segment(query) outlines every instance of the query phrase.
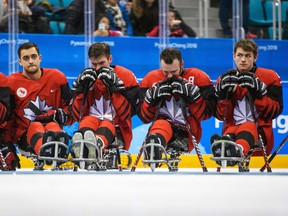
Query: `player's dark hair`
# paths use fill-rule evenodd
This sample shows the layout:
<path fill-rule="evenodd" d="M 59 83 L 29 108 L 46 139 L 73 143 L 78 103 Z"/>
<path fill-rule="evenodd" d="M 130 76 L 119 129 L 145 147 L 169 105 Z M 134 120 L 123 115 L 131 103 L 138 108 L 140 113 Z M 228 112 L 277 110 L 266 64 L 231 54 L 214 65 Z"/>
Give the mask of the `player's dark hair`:
<path fill-rule="evenodd" d="M 182 63 L 182 56 L 181 52 L 177 49 L 173 48 L 167 48 L 163 50 L 160 55 L 160 61 L 162 60 L 167 64 L 172 64 L 174 59 L 178 59 L 180 63 L 181 61 Z"/>
<path fill-rule="evenodd" d="M 252 39 L 248 38 L 246 39 L 242 39 L 237 42 L 234 47 L 234 52 L 235 54 L 238 48 L 242 48 L 243 50 L 247 52 L 251 52 L 252 51 L 255 57 L 256 56 L 258 55 L 258 47 L 257 45 Z"/>
<path fill-rule="evenodd" d="M 97 42 L 93 44 L 89 47 L 88 54 L 89 58 L 93 57 L 94 58 L 96 59 L 103 56 L 107 57 L 107 59 L 109 58 L 111 54 L 110 53 L 110 48 L 108 44 L 107 43 Z"/>
<path fill-rule="evenodd" d="M 20 47 L 19 45 L 18 52 L 18 57 L 21 58 L 21 51 L 24 50 L 25 50 L 35 47 L 36 50 L 38 55 L 40 54 L 39 48 L 38 45 L 34 44 L 36 43 L 30 42 L 25 42 L 27 43 L 23 43 Z"/>

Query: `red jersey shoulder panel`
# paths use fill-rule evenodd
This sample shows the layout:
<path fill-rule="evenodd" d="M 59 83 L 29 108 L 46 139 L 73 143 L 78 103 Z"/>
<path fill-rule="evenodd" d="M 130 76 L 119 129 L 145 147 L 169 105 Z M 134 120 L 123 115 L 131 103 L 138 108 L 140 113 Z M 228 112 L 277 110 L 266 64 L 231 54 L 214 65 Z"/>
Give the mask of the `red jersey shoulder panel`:
<path fill-rule="evenodd" d="M 281 80 L 280 76 L 276 73 L 276 71 L 270 69 L 262 68 L 257 68 L 255 75 L 260 78 L 261 81 L 265 83 L 266 86 L 272 85 L 272 84 L 277 86 L 281 86 Z"/>
<path fill-rule="evenodd" d="M 136 77 L 132 71 L 128 69 L 118 65 L 117 64 L 114 68 L 114 70 L 118 77 L 124 82 L 125 88 L 134 86 L 138 85 L 138 83 Z"/>
<path fill-rule="evenodd" d="M 197 68 L 186 68 L 182 75 L 182 77 L 191 83 L 198 86 L 205 86 L 213 84 L 209 76 L 203 71 Z"/>
<path fill-rule="evenodd" d="M 153 70 L 151 71 L 145 76 L 140 84 L 140 88 L 148 88 L 152 87 L 153 84 L 158 82 L 164 79 L 165 79 L 165 77 L 162 70 L 160 69 L 156 70 Z"/>

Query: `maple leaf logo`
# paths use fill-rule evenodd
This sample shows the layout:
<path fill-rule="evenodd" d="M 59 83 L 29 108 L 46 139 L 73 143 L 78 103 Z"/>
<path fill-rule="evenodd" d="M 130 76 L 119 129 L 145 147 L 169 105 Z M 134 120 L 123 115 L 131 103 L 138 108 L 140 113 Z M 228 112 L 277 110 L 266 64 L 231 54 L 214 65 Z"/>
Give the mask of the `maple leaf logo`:
<path fill-rule="evenodd" d="M 173 95 L 170 100 L 165 100 L 165 104 L 162 108 L 161 106 L 159 113 L 166 116 L 171 120 L 174 122 L 177 122 L 181 124 L 185 124 L 185 122 L 182 113 L 181 105 L 180 100 L 178 101 L 176 101 Z M 188 111 L 187 112 L 188 107 L 187 109 L 186 107 L 186 113 L 188 117 L 190 115 Z"/>
<path fill-rule="evenodd" d="M 234 109 L 234 118 L 236 122 L 235 124 L 237 125 L 241 124 L 245 122 L 254 122 L 254 119 L 251 111 L 252 111 L 248 100 L 246 96 L 245 95 L 241 101 L 239 100 L 238 99 L 237 104 Z M 259 115 L 256 110 L 256 108 L 253 104 L 253 111 L 255 114 L 255 118 L 257 119 Z"/>
<path fill-rule="evenodd" d="M 112 120 L 112 116 L 117 116 L 116 115 L 116 113 L 114 109 L 113 105 L 111 105 L 111 101 L 108 99 L 107 101 L 102 95 L 99 100 L 95 99 L 95 103 L 91 106 L 89 111 L 89 115 L 96 116 L 100 119 L 103 120 L 105 119 L 113 121 Z M 112 106 L 112 111 L 111 109 Z M 112 114 L 113 111 L 113 115 Z"/>
<path fill-rule="evenodd" d="M 38 107 L 38 109 L 42 111 L 46 110 L 50 110 L 54 107 L 50 106 L 50 107 L 46 105 L 46 101 L 44 100 L 42 101 L 38 95 L 35 100 L 36 101 L 31 100 L 32 103 L 37 107 Z M 30 120 L 30 121 L 34 121 L 37 115 L 29 108 L 24 108 L 24 117 Z"/>

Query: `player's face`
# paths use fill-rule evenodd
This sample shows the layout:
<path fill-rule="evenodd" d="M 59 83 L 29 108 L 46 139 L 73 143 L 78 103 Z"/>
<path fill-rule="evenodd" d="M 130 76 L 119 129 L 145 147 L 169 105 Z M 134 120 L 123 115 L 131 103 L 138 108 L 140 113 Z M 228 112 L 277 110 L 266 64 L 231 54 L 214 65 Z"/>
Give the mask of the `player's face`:
<path fill-rule="evenodd" d="M 103 67 L 110 67 L 110 64 L 112 60 L 112 56 L 111 55 L 108 59 L 106 56 L 102 56 L 98 58 L 91 57 L 90 60 L 92 67 L 96 70 L 98 70 Z"/>
<path fill-rule="evenodd" d="M 173 64 L 167 64 L 163 61 L 165 60 L 161 60 L 161 65 L 163 73 L 166 78 L 176 77 L 180 76 L 181 70 L 183 66 L 183 62 L 179 62 L 179 60 L 178 59 L 174 59 L 172 63 Z"/>
<path fill-rule="evenodd" d="M 251 70 L 255 61 L 256 61 L 256 57 L 254 55 L 252 51 L 244 51 L 243 48 L 239 47 L 239 49 L 238 47 L 235 54 L 234 52 L 234 60 L 237 67 L 240 72 L 247 72 Z"/>
<path fill-rule="evenodd" d="M 18 61 L 21 66 L 23 67 L 23 71 L 24 75 L 31 76 L 38 73 L 41 73 L 40 68 L 40 63 L 42 59 L 42 57 L 38 54 L 36 49 L 34 48 L 36 47 L 33 47 L 29 49 L 25 49 L 21 51 L 21 57 Z"/>

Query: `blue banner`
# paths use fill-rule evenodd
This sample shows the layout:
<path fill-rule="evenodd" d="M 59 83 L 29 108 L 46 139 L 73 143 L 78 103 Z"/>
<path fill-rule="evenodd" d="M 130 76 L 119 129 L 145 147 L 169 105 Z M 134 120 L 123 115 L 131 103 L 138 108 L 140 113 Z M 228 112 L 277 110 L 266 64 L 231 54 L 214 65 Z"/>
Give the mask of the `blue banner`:
<path fill-rule="evenodd" d="M 84 61 L 89 57 L 84 52 L 85 42 L 83 36 L 67 35 L 48 35 L 26 34 L 20 34 L 18 44 L 30 41 L 35 42 L 39 46 L 42 57 L 41 67 L 57 68 L 64 72 L 68 78 L 71 84 L 84 67 Z M 196 67 L 206 72 L 214 82 L 220 74 L 234 67 L 233 56 L 233 39 L 175 38 L 170 38 L 169 41 L 171 47 L 179 48 L 182 52 L 185 67 Z M 95 41 L 107 42 L 111 46 L 112 60 L 112 64 L 120 65 L 132 70 L 139 81 L 151 70 L 159 68 L 159 50 L 160 46 L 158 38 L 128 37 L 95 37 Z M 256 40 L 259 47 L 259 56 L 256 63 L 261 67 L 269 68 L 275 70 L 280 76 L 283 82 L 284 109 L 282 114 L 273 121 L 273 125 L 275 138 L 275 146 L 276 148 L 288 133 L 288 111 L 287 107 L 288 83 L 288 68 L 287 59 L 288 41 L 260 40 Z M 210 148 L 210 138 L 213 133 L 221 133 L 222 123 L 213 118 L 202 122 L 203 134 L 201 141 L 201 150 L 205 153 L 211 153 Z M 133 140 L 130 151 L 132 153 L 137 153 L 147 132 L 149 125 L 143 125 L 141 121 L 137 117 L 133 117 L 133 136 L 138 138 Z M 8 73 L 8 45 L 9 43 L 7 34 L 0 34 L 0 71 L 7 75 Z M 71 133 L 78 127 L 74 126 L 65 128 Z M 288 147 L 284 148 L 279 152 L 282 154 L 288 154 Z"/>

